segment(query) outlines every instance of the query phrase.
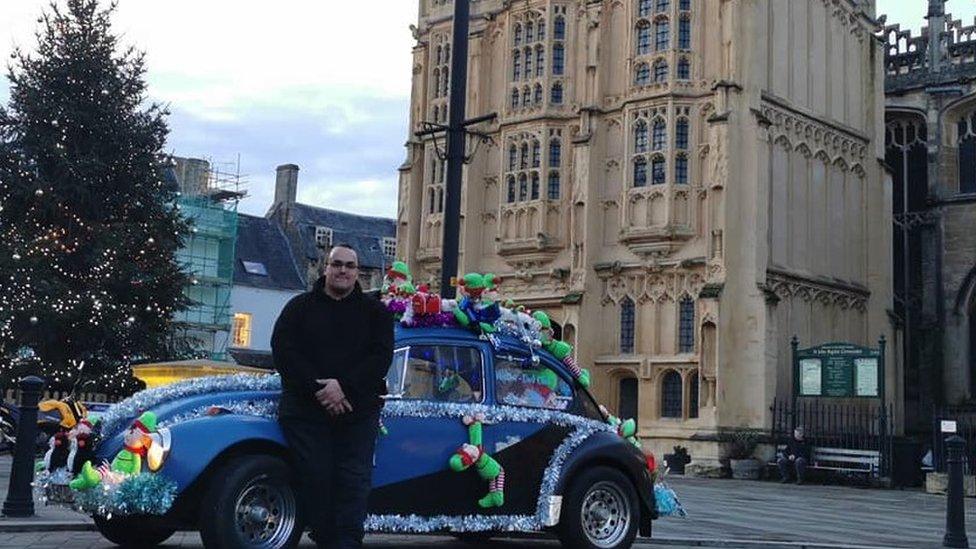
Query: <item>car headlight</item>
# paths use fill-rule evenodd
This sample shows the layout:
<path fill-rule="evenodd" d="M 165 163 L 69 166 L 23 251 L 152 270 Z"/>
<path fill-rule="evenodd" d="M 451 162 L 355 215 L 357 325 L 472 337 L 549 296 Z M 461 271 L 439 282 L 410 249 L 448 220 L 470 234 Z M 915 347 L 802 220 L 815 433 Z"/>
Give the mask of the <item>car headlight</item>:
<path fill-rule="evenodd" d="M 171 449 L 172 442 L 171 431 L 167 428 L 160 428 L 155 432 L 148 435 L 152 440 L 152 442 L 147 450 L 147 463 L 150 470 L 154 472 L 159 470 L 162 466 Z"/>

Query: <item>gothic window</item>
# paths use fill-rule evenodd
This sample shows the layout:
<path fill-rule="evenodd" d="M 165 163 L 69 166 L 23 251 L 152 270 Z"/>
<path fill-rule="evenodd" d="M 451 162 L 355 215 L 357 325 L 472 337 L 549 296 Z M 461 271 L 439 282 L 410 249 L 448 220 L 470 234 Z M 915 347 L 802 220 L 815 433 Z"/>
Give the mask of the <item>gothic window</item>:
<path fill-rule="evenodd" d="M 534 89 L 534 95 L 533 100 L 536 105 L 541 105 L 543 101 L 543 89 L 540 83 L 536 83 Z"/>
<path fill-rule="evenodd" d="M 675 144 L 676 148 L 682 150 L 688 149 L 689 135 L 689 121 L 685 118 L 679 118 L 676 123 Z"/>
<path fill-rule="evenodd" d="M 519 168 L 525 170 L 528 166 L 529 160 L 528 145 L 527 143 L 523 143 L 521 147 L 520 161 Z"/>
<path fill-rule="evenodd" d="M 507 202 L 511 203 L 515 202 L 516 196 L 516 185 L 514 176 L 508 176 Z"/>
<path fill-rule="evenodd" d="M 537 172 L 533 172 L 531 178 L 531 199 L 536 200 L 539 198 L 540 184 L 539 176 Z"/>
<path fill-rule="evenodd" d="M 688 184 L 688 158 L 683 154 L 676 157 L 675 162 L 675 184 Z"/>
<path fill-rule="evenodd" d="M 680 0 L 679 3 L 679 10 L 684 11 L 689 11 L 691 8 L 691 0 Z"/>
<path fill-rule="evenodd" d="M 959 193 L 976 193 L 976 111 L 967 118 L 962 118 L 958 124 L 958 142 L 959 146 L 958 150 L 959 172 Z"/>
<path fill-rule="evenodd" d="M 435 68 L 433 72 L 433 83 L 434 81 L 433 90 L 433 94 L 434 98 L 439 97 L 440 87 L 440 69 Z"/>
<path fill-rule="evenodd" d="M 673 370 L 669 370 L 662 378 L 661 390 L 662 394 L 661 405 L 661 418 L 682 418 L 682 382 L 680 374 Z"/>
<path fill-rule="evenodd" d="M 545 39 L 545 20 L 540 19 L 538 23 L 537 32 L 537 41 L 541 41 Z"/>
<path fill-rule="evenodd" d="M 443 47 L 439 46 L 436 48 L 435 63 L 436 65 L 440 65 L 442 62 L 442 48 Z"/>
<path fill-rule="evenodd" d="M 514 45 L 517 46 L 521 45 L 522 39 L 522 28 L 520 24 L 516 23 L 514 27 Z"/>
<path fill-rule="evenodd" d="M 449 85 L 449 69 L 445 68 L 442 74 L 442 86 L 441 95 L 446 96 L 448 95 Z"/>
<path fill-rule="evenodd" d="M 620 350 L 621 354 L 632 354 L 634 350 L 635 314 L 634 303 L 629 297 L 625 297 L 621 303 L 620 316 Z"/>
<path fill-rule="evenodd" d="M 669 48 L 669 22 L 666 18 L 662 18 L 655 22 L 655 50 L 660 52 Z"/>
<path fill-rule="evenodd" d="M 554 40 L 561 40 L 565 39 L 565 19 L 561 16 L 557 16 L 554 21 L 553 36 Z"/>
<path fill-rule="evenodd" d="M 637 32 L 637 36 L 636 51 L 637 55 L 644 55 L 650 53 L 651 39 L 651 27 L 646 21 L 642 21 L 638 23 Z"/>
<path fill-rule="evenodd" d="M 521 174 L 519 178 L 519 201 L 525 201 L 527 198 L 527 179 L 525 174 Z"/>
<path fill-rule="evenodd" d="M 694 300 L 690 297 L 686 296 L 680 301 L 679 310 L 679 352 L 686 353 L 695 351 L 695 305 Z"/>
<path fill-rule="evenodd" d="M 521 53 L 518 49 L 513 52 L 513 80 L 517 81 L 521 79 Z"/>
<path fill-rule="evenodd" d="M 659 156 L 652 159 L 652 167 L 651 172 L 653 185 L 664 184 L 666 179 L 665 166 L 665 159 Z"/>
<path fill-rule="evenodd" d="M 525 107 L 529 106 L 531 101 L 531 93 L 530 88 L 527 86 L 523 88 L 522 95 L 522 106 Z"/>
<path fill-rule="evenodd" d="M 558 167 L 561 162 L 561 144 L 558 139 L 554 139 L 550 141 L 549 156 L 549 167 Z"/>
<path fill-rule="evenodd" d="M 699 417 L 699 375 L 697 371 L 690 376 L 689 383 L 689 418 L 694 419 Z"/>
<path fill-rule="evenodd" d="M 526 43 L 534 41 L 534 25 L 532 21 L 530 21 L 525 24 L 524 31 L 525 35 L 525 39 Z"/>
<path fill-rule="evenodd" d="M 647 184 L 647 160 L 641 157 L 636 159 L 634 163 L 634 187 L 645 187 Z"/>
<path fill-rule="evenodd" d="M 637 65 L 635 72 L 635 84 L 640 85 L 647 85 L 650 81 L 650 69 L 648 64 L 642 62 Z"/>
<path fill-rule="evenodd" d="M 646 152 L 648 149 L 648 131 L 646 122 L 643 120 L 638 120 L 635 126 L 634 134 L 635 152 Z"/>
<path fill-rule="evenodd" d="M 549 172 L 548 181 L 548 199 L 553 200 L 558 200 L 560 197 L 560 173 L 554 170 Z"/>
<path fill-rule="evenodd" d="M 527 48 L 524 50 L 525 68 L 524 74 L 526 79 L 531 78 L 533 74 L 532 65 L 533 57 L 533 53 L 531 48 Z"/>
<path fill-rule="evenodd" d="M 655 12 L 667 12 L 669 5 L 669 0 L 656 0 L 655 8 Z"/>
<path fill-rule="evenodd" d="M 449 63 L 450 61 L 450 56 L 451 46 L 450 44 L 446 44 L 444 48 L 444 63 Z"/>
<path fill-rule="evenodd" d="M 659 59 L 654 62 L 653 70 L 654 74 L 654 83 L 661 83 L 666 82 L 668 74 L 668 66 L 667 62 L 663 59 Z"/>
<path fill-rule="evenodd" d="M 676 75 L 679 80 L 690 80 L 690 63 L 688 59 L 684 57 L 679 59 L 677 66 L 677 75 Z"/>
<path fill-rule="evenodd" d="M 543 46 L 537 46 L 536 51 L 536 77 L 541 77 L 544 75 L 545 59 L 545 52 Z"/>
<path fill-rule="evenodd" d="M 540 167 L 541 159 L 541 145 L 539 141 L 533 141 L 532 148 L 532 167 L 536 168 Z"/>
<path fill-rule="evenodd" d="M 435 213 L 435 190 L 432 188 L 430 188 L 428 193 L 429 199 L 429 213 L 431 214 Z"/>
<path fill-rule="evenodd" d="M 652 141 L 652 149 L 656 151 L 663 150 L 666 145 L 666 124 L 664 120 L 659 118 L 653 122 Z"/>
<path fill-rule="evenodd" d="M 439 189 L 438 192 L 439 203 L 438 208 L 438 213 L 442 213 L 444 209 L 444 193 L 443 189 Z"/>
<path fill-rule="evenodd" d="M 652 0 L 638 0 L 638 17 L 646 17 L 650 16 L 652 8 L 653 2 Z"/>
<path fill-rule="evenodd" d="M 515 144 L 512 144 L 509 149 L 509 161 L 508 163 L 509 167 L 509 171 L 513 171 L 516 169 L 517 161 L 517 148 Z"/>
<path fill-rule="evenodd" d="M 511 108 L 514 109 L 518 108 L 519 102 L 519 92 L 517 88 L 513 88 L 511 94 Z"/>
<path fill-rule="evenodd" d="M 555 44 L 553 47 L 553 52 L 552 71 L 553 75 L 562 75 L 564 72 L 564 48 L 562 44 Z"/>
<path fill-rule="evenodd" d="M 558 82 L 552 85 L 550 103 L 557 105 L 562 104 L 563 100 L 563 88 L 561 83 Z"/>
<path fill-rule="evenodd" d="M 679 46 L 678 44 L 679 49 L 686 50 L 690 49 L 691 39 L 691 22 L 689 17 L 685 16 L 679 20 L 679 34 L 678 38 Z"/>

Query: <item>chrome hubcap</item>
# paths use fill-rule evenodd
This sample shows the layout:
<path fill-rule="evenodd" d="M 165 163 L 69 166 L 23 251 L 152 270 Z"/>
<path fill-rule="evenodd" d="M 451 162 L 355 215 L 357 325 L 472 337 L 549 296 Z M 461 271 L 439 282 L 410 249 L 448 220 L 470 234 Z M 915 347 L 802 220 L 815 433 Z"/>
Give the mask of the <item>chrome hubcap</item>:
<path fill-rule="evenodd" d="M 595 546 L 609 548 L 614 547 L 622 541 L 629 529 L 631 512 L 629 502 L 620 489 L 613 483 L 601 481 L 590 488 L 584 497 L 581 509 L 581 522 L 584 533 L 590 542 Z"/>
<path fill-rule="evenodd" d="M 283 547 L 295 528 L 296 504 L 294 493 L 288 485 L 283 486 L 267 478 L 256 478 L 240 493 L 235 506 L 235 526 L 245 547 L 252 548 L 271 549 Z"/>

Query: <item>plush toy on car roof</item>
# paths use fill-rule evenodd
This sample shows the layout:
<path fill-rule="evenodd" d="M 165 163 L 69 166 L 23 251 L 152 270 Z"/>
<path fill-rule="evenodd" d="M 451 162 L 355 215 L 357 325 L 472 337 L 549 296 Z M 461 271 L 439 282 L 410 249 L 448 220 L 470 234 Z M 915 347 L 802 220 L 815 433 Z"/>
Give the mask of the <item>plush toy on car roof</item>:
<path fill-rule="evenodd" d="M 495 275 L 490 274 L 468 273 L 458 283 L 462 296 L 453 313 L 459 324 L 479 334 L 486 333 L 494 333 L 497 329 L 495 325 L 501 314 L 500 309 L 495 292 L 497 282 Z"/>
<path fill-rule="evenodd" d="M 567 343 L 553 338 L 554 330 L 553 332 L 551 321 L 546 313 L 542 311 L 535 311 L 532 316 L 539 322 L 541 329 L 542 346 L 554 356 L 565 364 L 582 387 L 588 387 L 590 383 L 590 375 L 588 370 L 579 367 L 576 363 L 572 355 L 573 347 Z"/>

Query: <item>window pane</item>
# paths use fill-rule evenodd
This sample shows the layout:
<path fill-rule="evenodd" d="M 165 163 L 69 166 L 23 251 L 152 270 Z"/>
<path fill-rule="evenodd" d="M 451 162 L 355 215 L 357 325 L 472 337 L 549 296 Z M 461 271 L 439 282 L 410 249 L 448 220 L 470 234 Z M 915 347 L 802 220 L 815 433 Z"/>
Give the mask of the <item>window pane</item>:
<path fill-rule="evenodd" d="M 676 157 L 675 168 L 675 184 L 688 184 L 688 163 L 687 158 L 683 156 Z"/>
<path fill-rule="evenodd" d="M 533 173 L 531 181 L 531 199 L 536 201 L 539 197 L 540 185 L 539 176 L 537 173 Z"/>
<path fill-rule="evenodd" d="M 662 51 L 667 49 L 669 44 L 669 23 L 666 19 L 655 23 L 655 47 L 656 51 Z"/>
<path fill-rule="evenodd" d="M 635 143 L 635 152 L 646 152 L 648 148 L 648 132 L 646 123 L 642 120 L 637 123 L 635 127 L 635 133 L 634 137 Z"/>
<path fill-rule="evenodd" d="M 638 417 L 638 380 L 635 378 L 624 378 L 619 380 L 619 397 L 617 415 L 623 420 L 632 418 L 636 420 Z"/>
<path fill-rule="evenodd" d="M 682 415 L 682 383 L 680 375 L 674 371 L 670 371 L 662 378 L 662 405 L 661 416 L 668 418 L 680 418 Z"/>
<path fill-rule="evenodd" d="M 692 374 L 689 383 L 689 418 L 699 418 L 699 376 L 697 372 Z"/>
<path fill-rule="evenodd" d="M 643 55 L 650 52 L 651 38 L 651 29 L 649 25 L 645 24 L 638 27 L 636 49 L 638 55 Z"/>
<path fill-rule="evenodd" d="M 659 119 L 654 122 L 653 129 L 652 149 L 656 151 L 665 149 L 666 133 L 666 124 L 663 120 Z"/>
<path fill-rule="evenodd" d="M 564 47 L 560 44 L 553 45 L 553 54 L 552 73 L 555 75 L 562 75 L 564 72 Z"/>
<path fill-rule="evenodd" d="M 565 38 L 565 19 L 561 16 L 559 16 L 555 19 L 553 33 L 554 31 L 554 39 L 561 40 Z"/>
<path fill-rule="evenodd" d="M 513 80 L 520 80 L 521 76 L 521 52 L 516 50 L 513 54 Z"/>
<path fill-rule="evenodd" d="M 536 51 L 536 76 L 541 78 L 544 74 L 545 56 L 544 48 L 538 47 Z"/>
<path fill-rule="evenodd" d="M 545 22 L 544 20 L 540 20 L 538 25 L 537 34 L 537 40 L 541 41 L 545 39 Z"/>
<path fill-rule="evenodd" d="M 548 180 L 548 198 L 551 200 L 558 200 L 560 196 L 560 177 L 559 172 L 550 172 Z"/>
<path fill-rule="evenodd" d="M 683 11 L 687 11 L 691 9 L 691 0 L 680 0 L 679 7 L 679 9 Z"/>
<path fill-rule="evenodd" d="M 541 146 L 538 141 L 534 141 L 532 151 L 532 168 L 539 168 L 541 161 Z"/>
<path fill-rule="evenodd" d="M 508 182 L 508 186 L 507 201 L 510 203 L 514 202 L 516 197 L 516 192 L 515 181 L 514 177 L 509 177 Z"/>
<path fill-rule="evenodd" d="M 693 299 L 686 297 L 680 302 L 679 337 L 679 352 L 692 352 L 695 348 L 694 340 L 695 324 L 695 305 Z"/>
<path fill-rule="evenodd" d="M 635 320 L 634 303 L 630 298 L 626 298 L 621 302 L 620 321 L 620 352 L 623 354 L 632 354 L 634 351 L 634 334 Z"/>
<path fill-rule="evenodd" d="M 536 84 L 534 89 L 534 93 L 533 97 L 534 103 L 538 105 L 543 103 L 543 90 L 541 84 Z"/>
<path fill-rule="evenodd" d="M 656 0 L 656 4 L 655 9 L 656 12 L 662 12 L 667 11 L 669 4 L 669 0 Z"/>
<path fill-rule="evenodd" d="M 389 395 L 397 396 L 401 394 L 402 390 L 402 385 L 404 372 L 409 351 L 409 348 L 402 348 L 396 350 L 391 361 L 391 365 L 385 378 L 387 391 Z"/>
<path fill-rule="evenodd" d="M 554 139 L 550 142 L 549 157 L 549 167 L 556 167 L 560 165 L 561 161 L 561 144 L 559 140 Z"/>
<path fill-rule="evenodd" d="M 677 78 L 682 80 L 686 80 L 690 79 L 690 63 L 687 59 L 683 58 L 678 61 L 677 74 Z"/>
<path fill-rule="evenodd" d="M 519 93 L 517 89 L 513 89 L 511 93 L 511 108 L 515 109 L 516 108 L 518 107 L 519 101 Z"/>
<path fill-rule="evenodd" d="M 652 0 L 638 0 L 638 17 L 646 17 L 651 14 L 652 4 L 653 4 Z"/>
<path fill-rule="evenodd" d="M 522 28 L 520 24 L 516 24 L 514 28 L 514 45 L 517 46 L 521 44 L 522 40 Z"/>
<path fill-rule="evenodd" d="M 528 165 L 529 160 L 528 155 L 528 144 L 523 143 L 521 147 L 520 164 L 520 169 L 526 169 Z"/>
<path fill-rule="evenodd" d="M 659 83 L 664 83 L 667 79 L 668 71 L 668 67 L 667 62 L 662 60 L 658 60 L 654 65 L 654 82 Z"/>
<path fill-rule="evenodd" d="M 663 158 L 655 158 L 652 162 L 652 184 L 656 185 L 659 184 L 664 184 L 666 179 L 665 168 L 665 162 Z"/>
<path fill-rule="evenodd" d="M 402 398 L 470 403 L 481 402 L 483 393 L 483 379 L 481 357 L 477 349 L 469 347 L 438 345 L 420 345 L 409 347 L 407 364 L 404 372 Z"/>
<path fill-rule="evenodd" d="M 679 20 L 679 49 L 690 49 L 691 35 L 691 31 L 690 18 L 684 17 Z"/>
<path fill-rule="evenodd" d="M 495 384 L 497 401 L 501 404 L 563 410 L 568 409 L 573 399 L 573 392 L 571 386 L 553 371 L 542 364 L 533 364 L 530 360 L 514 361 L 507 358 L 495 357 Z"/>
<path fill-rule="evenodd" d="M 676 134 L 675 138 L 676 144 L 676 148 L 684 150 L 688 148 L 689 124 L 687 119 L 681 117 L 676 124 Z"/>
<path fill-rule="evenodd" d="M 519 181 L 519 200 L 523 201 L 527 200 L 527 180 L 525 175 L 521 175 Z"/>
<path fill-rule="evenodd" d="M 509 150 L 509 170 L 512 171 L 516 169 L 517 161 L 517 149 L 515 145 L 512 145 Z"/>
<path fill-rule="evenodd" d="M 637 66 L 635 73 L 635 83 L 639 85 L 644 85 L 650 82 L 650 68 L 646 63 L 642 63 Z"/>
<path fill-rule="evenodd" d="M 647 185 L 647 166 L 646 161 L 642 158 L 640 158 L 635 161 L 634 168 L 634 187 L 643 187 Z"/>

